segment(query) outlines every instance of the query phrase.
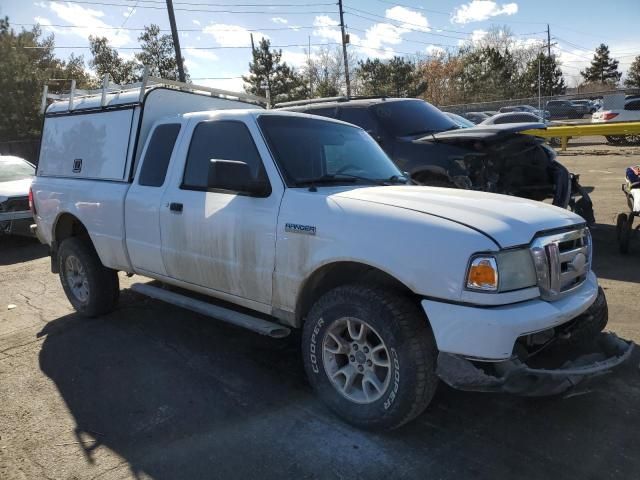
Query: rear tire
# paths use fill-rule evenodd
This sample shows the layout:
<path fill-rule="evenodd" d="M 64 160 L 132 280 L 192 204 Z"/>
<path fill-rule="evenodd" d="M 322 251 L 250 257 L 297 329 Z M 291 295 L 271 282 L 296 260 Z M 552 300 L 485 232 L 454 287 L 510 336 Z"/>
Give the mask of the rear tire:
<path fill-rule="evenodd" d="M 94 248 L 88 239 L 80 237 L 71 237 L 64 240 L 61 244 L 58 251 L 58 263 L 60 279 L 66 295 L 75 310 L 83 316 L 92 317 L 103 315 L 112 311 L 117 303 L 119 295 L 119 283 L 117 271 L 103 266 Z"/>
<path fill-rule="evenodd" d="M 630 240 L 633 230 L 632 231 L 633 216 L 622 213 L 617 216 L 616 231 L 619 245 L 619 249 L 620 253 L 625 254 L 629 253 L 629 246 Z"/>
<path fill-rule="evenodd" d="M 438 381 L 436 373 L 437 349 L 427 318 L 414 302 L 400 294 L 375 287 L 348 285 L 329 291 L 314 304 L 304 325 L 302 340 L 305 370 L 312 386 L 322 401 L 342 419 L 360 428 L 380 430 L 394 429 L 413 419 L 424 411 L 434 395 Z"/>

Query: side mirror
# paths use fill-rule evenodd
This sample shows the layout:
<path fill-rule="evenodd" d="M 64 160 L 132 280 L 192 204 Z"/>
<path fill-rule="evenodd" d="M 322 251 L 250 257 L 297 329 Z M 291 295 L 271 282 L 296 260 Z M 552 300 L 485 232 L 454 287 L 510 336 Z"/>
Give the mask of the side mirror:
<path fill-rule="evenodd" d="M 269 182 L 262 180 L 253 180 L 249 166 L 245 162 L 219 159 L 211 159 L 209 165 L 207 186 L 211 189 L 217 189 L 233 191 L 246 194 L 253 196 L 267 196 L 270 192 Z"/>

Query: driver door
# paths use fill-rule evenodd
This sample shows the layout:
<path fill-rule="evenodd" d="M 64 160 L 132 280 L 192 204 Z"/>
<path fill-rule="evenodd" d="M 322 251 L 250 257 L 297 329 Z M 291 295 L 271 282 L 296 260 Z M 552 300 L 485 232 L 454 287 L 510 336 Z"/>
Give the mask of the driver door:
<path fill-rule="evenodd" d="M 187 151 L 182 157 L 184 164 L 175 169 L 176 174 L 164 195 L 161 210 L 162 254 L 167 273 L 172 278 L 220 292 L 264 304 L 271 303 L 272 282 L 275 260 L 276 225 L 282 186 L 270 179 L 271 190 L 260 198 L 233 191 L 219 189 L 209 177 L 209 166 L 211 159 L 240 161 L 248 164 L 253 180 L 268 177 L 258 148 L 249 129 L 258 127 L 234 120 L 208 120 L 196 122 Z"/>

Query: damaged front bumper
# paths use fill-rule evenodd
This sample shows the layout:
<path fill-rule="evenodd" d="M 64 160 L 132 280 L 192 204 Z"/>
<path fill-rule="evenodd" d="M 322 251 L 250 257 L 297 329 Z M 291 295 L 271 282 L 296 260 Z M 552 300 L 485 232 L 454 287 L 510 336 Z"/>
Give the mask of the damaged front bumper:
<path fill-rule="evenodd" d="M 603 296 L 596 301 L 592 307 L 573 321 L 570 328 L 557 331 L 551 339 L 531 353 L 520 350 L 519 354 L 506 361 L 492 362 L 471 360 L 459 355 L 441 352 L 438 357 L 437 373 L 442 380 L 450 386 L 459 390 L 486 392 L 500 392 L 528 396 L 542 396 L 559 394 L 590 378 L 608 373 L 629 358 L 633 349 L 633 343 L 622 340 L 612 333 L 597 333 L 586 339 L 584 333 L 591 331 L 594 324 L 606 325 L 607 306 Z M 580 342 L 570 341 L 579 337 Z"/>

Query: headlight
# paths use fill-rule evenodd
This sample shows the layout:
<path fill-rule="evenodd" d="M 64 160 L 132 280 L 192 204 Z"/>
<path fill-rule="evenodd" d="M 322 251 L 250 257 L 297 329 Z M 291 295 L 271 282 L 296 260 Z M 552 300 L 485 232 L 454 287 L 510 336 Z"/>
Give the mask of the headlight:
<path fill-rule="evenodd" d="M 508 250 L 489 255 L 476 255 L 472 257 L 469 263 L 466 285 L 466 289 L 488 292 L 505 292 L 535 286 L 537 282 L 537 276 L 529 249 Z"/>

